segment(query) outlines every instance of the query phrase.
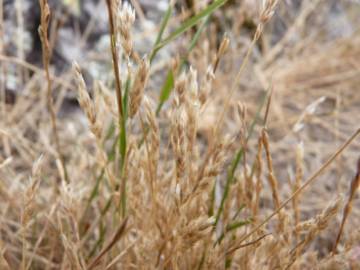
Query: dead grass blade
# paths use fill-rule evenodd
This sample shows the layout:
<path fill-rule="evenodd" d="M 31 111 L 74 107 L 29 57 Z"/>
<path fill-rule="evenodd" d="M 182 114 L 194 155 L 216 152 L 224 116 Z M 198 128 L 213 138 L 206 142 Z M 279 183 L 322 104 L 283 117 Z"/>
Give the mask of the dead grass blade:
<path fill-rule="evenodd" d="M 99 263 L 101 259 L 117 242 L 123 237 L 126 227 L 128 220 L 128 218 L 125 218 L 121 225 L 119 227 L 114 235 L 110 241 L 103 249 L 92 261 L 87 268 L 87 270 L 91 270 L 92 269 Z"/>
<path fill-rule="evenodd" d="M 344 209 L 341 223 L 332 252 L 333 252 L 334 255 L 336 252 L 337 246 L 340 240 L 346 220 L 350 213 L 352 208 L 352 203 L 355 196 L 356 192 L 360 185 L 360 160 L 359 158 L 357 165 L 357 170 L 356 174 L 351 183 L 350 187 L 349 196 Z"/>

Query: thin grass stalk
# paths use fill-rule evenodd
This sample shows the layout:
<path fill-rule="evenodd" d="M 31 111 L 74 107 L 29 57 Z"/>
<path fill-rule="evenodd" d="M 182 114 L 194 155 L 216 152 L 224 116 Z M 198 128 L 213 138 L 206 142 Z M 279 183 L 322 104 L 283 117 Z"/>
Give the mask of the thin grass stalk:
<path fill-rule="evenodd" d="M 113 0 L 106 0 L 107 7 L 108 11 L 109 22 L 110 38 L 112 57 L 113 61 L 113 65 L 115 80 L 115 86 L 117 101 L 119 117 L 120 136 L 119 139 L 119 149 L 121 157 L 120 164 L 120 170 L 122 182 L 119 186 L 115 187 L 117 191 L 121 185 L 121 202 L 122 215 L 124 218 L 126 211 L 126 180 L 124 176 L 125 171 L 126 155 L 126 125 L 127 111 L 125 111 L 124 106 L 125 104 L 127 107 L 127 94 L 125 95 L 123 100 L 122 93 L 122 88 L 121 84 L 119 62 L 119 58 L 116 46 L 117 34 L 115 30 L 114 17 L 114 6 Z M 127 89 L 129 88 L 129 79 L 126 84 L 128 86 Z"/>
<path fill-rule="evenodd" d="M 344 209 L 343 211 L 343 215 L 341 223 L 332 251 L 333 254 L 335 254 L 337 250 L 337 247 L 340 241 L 341 235 L 342 233 L 347 219 L 350 214 L 352 207 L 352 203 L 356 194 L 356 192 L 358 189 L 360 185 L 360 160 L 359 158 L 357 165 L 357 170 L 356 174 L 351 183 L 349 192 L 349 196 Z"/>
<path fill-rule="evenodd" d="M 297 190 L 301 185 L 301 184 L 303 177 L 303 157 L 304 153 L 303 144 L 302 142 L 297 145 L 296 152 L 296 166 L 295 181 L 293 186 L 293 190 Z M 294 219 L 294 226 L 296 227 L 300 222 L 300 205 L 299 200 L 300 202 L 300 196 L 295 196 L 293 199 Z M 300 239 L 300 237 L 297 230 L 294 230 L 294 234 L 296 243 L 298 243 Z M 295 255 L 295 259 L 296 258 L 300 255 L 299 251 L 297 251 Z"/>
<path fill-rule="evenodd" d="M 246 53 L 243 61 L 236 75 L 233 83 L 231 86 L 230 91 L 225 101 L 224 105 L 214 129 L 214 135 L 217 136 L 219 135 L 220 127 L 223 123 L 225 114 L 227 111 L 231 101 L 234 93 L 239 83 L 243 72 L 250 58 L 250 56 L 254 48 L 256 43 L 259 39 L 263 31 L 264 26 L 270 19 L 273 16 L 275 8 L 277 4 L 278 0 L 266 0 L 262 3 L 264 3 L 263 11 L 261 12 L 260 21 L 256 29 L 254 36 Z"/>
<path fill-rule="evenodd" d="M 135 62 L 139 62 L 139 57 L 133 49 L 133 42 L 131 30 L 133 24 L 135 20 L 135 11 L 131 5 L 127 2 L 117 1 L 116 5 L 115 20 L 115 32 L 119 34 L 120 39 L 118 40 L 123 50 L 123 55 L 125 56 L 125 60 L 127 65 L 128 71 L 130 70 L 130 58 L 132 58 Z"/>
<path fill-rule="evenodd" d="M 48 29 L 50 18 L 50 9 L 47 0 L 39 0 L 41 12 L 41 22 L 39 28 L 39 33 L 42 45 L 42 59 L 45 71 L 46 78 L 47 82 L 47 106 L 50 113 L 50 117 L 51 121 L 53 136 L 58 157 L 60 161 L 63 172 L 64 173 L 60 173 L 60 176 L 63 175 L 66 182 L 69 182 L 68 176 L 66 168 L 64 156 L 62 155 L 61 151 L 56 118 L 56 113 L 52 96 L 52 82 L 49 69 L 50 63 L 50 49 L 48 35 Z"/>
<path fill-rule="evenodd" d="M 174 4 L 176 2 L 172 1 L 169 4 L 168 8 L 166 11 L 162 21 L 161 22 L 160 26 L 156 39 L 149 57 L 149 59 L 150 65 L 158 52 L 158 49 L 156 49 L 158 45 L 161 41 L 163 34 L 168 24 L 170 17 L 172 13 Z"/>
<path fill-rule="evenodd" d="M 256 173 L 255 171 L 256 176 L 255 193 L 255 197 L 252 209 L 252 213 L 254 221 L 254 224 L 256 224 L 259 207 L 260 198 L 260 194 L 262 189 L 262 183 L 261 178 L 263 165 L 261 152 L 262 154 L 262 142 L 261 137 L 259 137 L 258 142 L 258 147 L 256 157 Z"/>

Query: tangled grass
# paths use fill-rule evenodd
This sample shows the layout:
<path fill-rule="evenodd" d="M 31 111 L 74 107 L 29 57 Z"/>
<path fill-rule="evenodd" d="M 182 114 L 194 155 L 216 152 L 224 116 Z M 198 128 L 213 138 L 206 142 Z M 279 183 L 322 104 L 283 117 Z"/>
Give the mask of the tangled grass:
<path fill-rule="evenodd" d="M 257 60 L 252 56 L 259 53 L 257 43 L 265 43 L 267 25 L 283 3 L 270 0 L 264 1 L 255 28 L 245 47 L 230 46 L 233 35 L 228 34 L 209 45 L 217 34 L 210 29 L 217 24 L 210 17 L 225 8 L 225 0 L 217 0 L 206 6 L 193 8 L 196 12 L 164 38 L 175 3 L 171 2 L 158 31 L 158 35 L 148 56 L 142 56 L 135 50 L 133 30 L 135 11 L 127 2 L 107 0 L 110 40 L 109 60 L 113 65 L 112 82 L 95 81 L 91 87 L 83 80 L 82 63 L 74 63 L 70 73 L 59 77 L 50 72 L 52 50 L 48 31 L 51 11 L 46 0 L 40 0 L 42 14 L 40 27 L 44 72 L 20 59 L 5 56 L 1 47 L 2 76 L 0 188 L 1 222 L 0 261 L 1 269 L 314 269 L 360 269 L 360 233 L 350 216 L 359 212 L 355 202 L 360 179 L 360 166 L 353 166 L 359 146 L 356 140 L 360 132 L 356 110 L 360 95 L 352 88 L 358 81 L 359 66 L 352 59 L 359 54 L 359 37 L 354 34 L 320 50 L 295 47 L 290 53 L 291 34 L 303 28 L 308 17 L 321 5 L 320 1 L 306 3 L 294 23 L 280 41 Z M 153 80 L 158 53 L 195 27 L 185 52 L 169 60 L 163 85 L 156 85 Z M 57 116 L 67 89 L 76 89 L 79 104 L 86 118 L 86 127 L 82 128 L 79 113 L 74 118 Z M 6 96 L 6 65 L 19 65 L 18 79 L 23 81 L 24 88 L 12 103 Z M 325 191 L 322 178 L 336 183 L 341 174 L 344 185 Z M 333 147 L 323 155 L 319 155 L 319 136 Z M 347 147 L 352 154 L 345 163 L 341 158 Z M 324 136 L 313 132 L 314 126 L 327 131 Z M 242 62 L 234 67 L 234 57 L 241 54 Z M 343 111 L 339 104 L 340 98 L 349 102 Z M 237 6 L 226 7 L 232 15 L 236 14 Z M 154 97 L 154 84 L 159 90 L 157 101 Z M 303 110 L 287 111 L 295 104 Z M 251 85 L 254 74 L 258 77 L 256 86 Z M 307 141 L 315 153 L 304 149 Z M 328 54 L 336 56 L 336 61 L 328 61 Z M 34 70 L 30 77 L 25 71 L 26 67 Z M 324 109 L 323 119 L 315 113 Z M 311 92 L 306 97 L 299 89 Z M 312 141 L 302 134 L 316 137 Z M 342 195 L 346 188 L 350 190 L 348 195 Z M 335 162 L 337 166 L 335 171 L 330 168 Z M 334 111 L 327 114 L 328 107 Z"/>

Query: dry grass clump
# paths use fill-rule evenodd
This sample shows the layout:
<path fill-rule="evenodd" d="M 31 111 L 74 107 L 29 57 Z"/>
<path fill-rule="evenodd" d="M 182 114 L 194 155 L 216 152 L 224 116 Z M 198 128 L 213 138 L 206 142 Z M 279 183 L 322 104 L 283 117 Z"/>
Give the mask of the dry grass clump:
<path fill-rule="evenodd" d="M 266 30 L 282 1 L 264 1 L 253 29 L 249 30 L 245 48 L 232 45 L 233 35 L 229 33 L 218 38 L 217 21 L 209 18 L 219 7 L 244 16 L 243 6 L 216 0 L 191 17 L 164 38 L 174 3 L 170 3 L 168 12 L 160 27 L 158 37 L 149 55 L 141 56 L 134 45 L 135 11 L 129 3 L 116 0 L 106 0 L 109 21 L 110 47 L 107 53 L 112 64 L 113 80 L 101 82 L 95 80 L 91 88 L 85 79 L 86 66 L 75 62 L 70 73 L 78 99 L 82 111 L 70 116 L 58 117 L 59 104 L 63 101 L 61 95 L 53 95 L 57 87 L 50 66 L 51 50 L 48 39 L 49 10 L 46 0 L 40 2 L 43 15 L 41 30 L 45 73 L 33 73 L 14 103 L 1 99 L 1 112 L 7 116 L 0 120 L 1 147 L 0 152 L 0 215 L 0 269 L 279 269 L 359 269 L 359 231 L 354 230 L 351 208 L 357 213 L 356 192 L 359 185 L 359 164 L 352 182 L 348 182 L 349 170 L 341 170 L 340 159 L 346 148 L 357 149 L 360 131 L 358 123 L 348 130 L 340 129 L 342 113 L 339 105 L 336 114 L 338 127 L 336 140 L 342 142 L 328 155 L 308 155 L 307 144 L 314 145 L 306 136 L 308 123 L 328 97 L 297 104 L 302 110 L 287 122 L 281 112 L 282 93 L 286 98 L 300 87 L 333 86 L 334 78 L 328 79 L 340 68 L 353 72 L 348 56 L 357 53 L 355 47 L 349 52 L 335 46 L 326 48 L 342 59 L 333 66 L 324 67 L 321 63 L 327 59 L 321 52 L 304 67 L 300 56 L 290 63 L 286 53 L 280 57 L 280 48 L 292 40 L 286 35 L 271 52 L 259 51 L 258 41 L 266 48 Z M 338 164 L 337 171 L 351 188 L 340 223 L 343 197 L 340 190 L 327 191 L 319 183 L 328 179 L 332 163 Z M 175 39 L 195 25 L 186 53 L 166 60 L 159 58 L 158 52 L 164 47 L 176 43 Z M 153 70 L 163 60 L 170 66 L 163 85 L 158 86 Z M 292 29 L 302 27 L 315 5 L 304 7 Z M 233 65 L 231 58 L 241 55 L 241 64 Z M 247 72 L 248 66 L 258 78 L 253 86 L 253 78 Z M 155 99 L 154 87 L 160 88 L 159 99 Z M 277 60 L 291 68 L 283 71 Z M 195 4 L 189 8 L 189 14 L 197 10 Z M 250 99 L 249 103 L 239 96 L 239 92 Z M 354 83 L 349 75 L 346 85 Z M 7 89 L 1 84 L 3 98 Z M 209 33 L 203 34 L 204 27 L 209 27 Z M 313 204 L 314 195 L 321 203 Z M 347 163 L 352 166 L 353 160 L 350 156 Z M 45 77 L 47 88 L 41 87 Z"/>

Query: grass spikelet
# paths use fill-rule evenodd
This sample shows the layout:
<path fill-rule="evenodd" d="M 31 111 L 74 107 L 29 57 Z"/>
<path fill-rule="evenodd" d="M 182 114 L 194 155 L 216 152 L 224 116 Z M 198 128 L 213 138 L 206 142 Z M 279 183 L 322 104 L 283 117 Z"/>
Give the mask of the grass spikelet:
<path fill-rule="evenodd" d="M 133 52 L 133 42 L 131 34 L 131 29 L 133 24 L 135 20 L 135 11 L 128 2 L 121 3 L 121 1 L 116 8 L 116 14 L 115 12 L 116 22 L 116 29 L 120 35 L 117 36 L 120 37 L 120 42 L 123 49 L 127 58 L 130 58 Z"/>
<path fill-rule="evenodd" d="M 135 115 L 139 108 L 144 94 L 143 93 L 145 88 L 149 73 L 149 63 L 147 59 L 142 59 L 140 62 L 138 69 L 135 76 L 135 80 L 132 87 L 130 91 L 129 100 L 130 98 L 129 111 L 129 116 L 131 119 Z"/>
<path fill-rule="evenodd" d="M 172 145 L 176 159 L 176 176 L 178 181 L 186 174 L 185 169 L 186 171 L 186 147 L 187 141 L 185 132 L 185 128 L 187 124 L 187 118 L 186 113 L 184 107 L 180 105 L 179 107 L 175 109 L 173 116 L 172 131 Z"/>
<path fill-rule="evenodd" d="M 222 56 L 225 54 L 228 49 L 230 43 L 230 39 L 225 35 L 222 40 L 219 47 L 217 52 L 213 60 L 212 65 L 213 69 L 213 73 L 215 73 L 218 67 L 218 65 Z"/>
<path fill-rule="evenodd" d="M 186 86 L 187 84 L 186 77 L 185 73 L 182 73 L 177 81 L 176 80 L 175 87 L 176 93 L 179 100 L 179 105 L 184 105 L 186 100 Z"/>
<path fill-rule="evenodd" d="M 273 166 L 272 160 L 270 152 L 270 145 L 268 135 L 266 129 L 264 128 L 261 135 L 262 139 L 262 143 L 264 146 L 266 156 L 268 171 L 268 180 L 270 188 L 271 188 L 273 201 L 275 209 L 278 209 L 280 206 L 280 199 L 278 191 L 278 181 L 274 175 Z M 281 212 L 279 212 L 279 230 L 282 230 L 283 222 L 283 216 Z"/>
<path fill-rule="evenodd" d="M 260 37 L 262 32 L 265 25 L 271 18 L 274 15 L 276 6 L 277 5 L 279 1 L 277 0 L 264 0 L 262 10 L 260 16 L 260 22 L 257 26 L 256 31 L 254 36 L 254 40 L 258 40 Z"/>
<path fill-rule="evenodd" d="M 321 103 L 322 103 L 327 99 L 323 96 L 322 96 L 307 106 L 295 124 L 293 128 L 294 133 L 295 132 L 299 132 L 304 126 L 305 125 L 304 122 L 306 118 L 314 114 L 317 109 Z"/>
<path fill-rule="evenodd" d="M 101 126 L 97 121 L 96 113 L 96 109 L 93 102 L 92 101 L 87 90 L 85 82 L 81 74 L 80 68 L 77 63 L 73 63 L 73 68 L 77 82 L 78 86 L 78 100 L 81 107 L 84 111 L 85 112 L 90 124 L 90 128 L 92 132 L 98 140 L 101 140 L 102 127 Z"/>
<path fill-rule="evenodd" d="M 80 106 L 85 113 L 89 122 L 90 130 L 94 134 L 97 148 L 96 159 L 98 163 L 105 171 L 107 177 L 110 181 L 111 185 L 114 187 L 116 186 L 116 182 L 114 174 L 108 167 L 108 163 L 109 159 L 103 146 L 103 128 L 98 114 L 101 112 L 100 105 L 100 95 L 99 91 L 105 91 L 104 88 L 99 85 L 99 89 L 96 90 L 96 104 L 92 101 L 87 90 L 85 82 L 81 73 L 80 68 L 77 63 L 73 63 L 73 69 L 78 86 L 78 99 Z M 107 94 L 103 93 L 103 97 Z"/>
<path fill-rule="evenodd" d="M 149 175 L 150 175 L 152 191 L 156 190 L 154 187 L 157 176 L 158 165 L 160 152 L 160 139 L 159 128 L 157 123 L 155 114 L 151 107 L 149 100 L 145 97 L 144 104 L 146 116 L 146 121 L 149 127 L 149 141 L 146 141 L 148 161 L 149 161 Z"/>
<path fill-rule="evenodd" d="M 195 146 L 197 130 L 199 113 L 199 106 L 200 106 L 198 98 L 197 72 L 193 69 L 191 67 L 188 76 L 187 88 L 188 93 L 188 97 L 186 101 L 186 108 L 188 120 L 187 134 L 188 142 L 188 150 L 190 161 L 192 161 L 194 157 L 195 151 Z"/>
<path fill-rule="evenodd" d="M 201 85 L 200 90 L 199 97 L 201 104 L 205 104 L 207 100 L 211 90 L 213 82 L 214 82 L 215 78 L 216 77 L 212 66 L 208 66 L 207 70 L 206 75 Z"/>

